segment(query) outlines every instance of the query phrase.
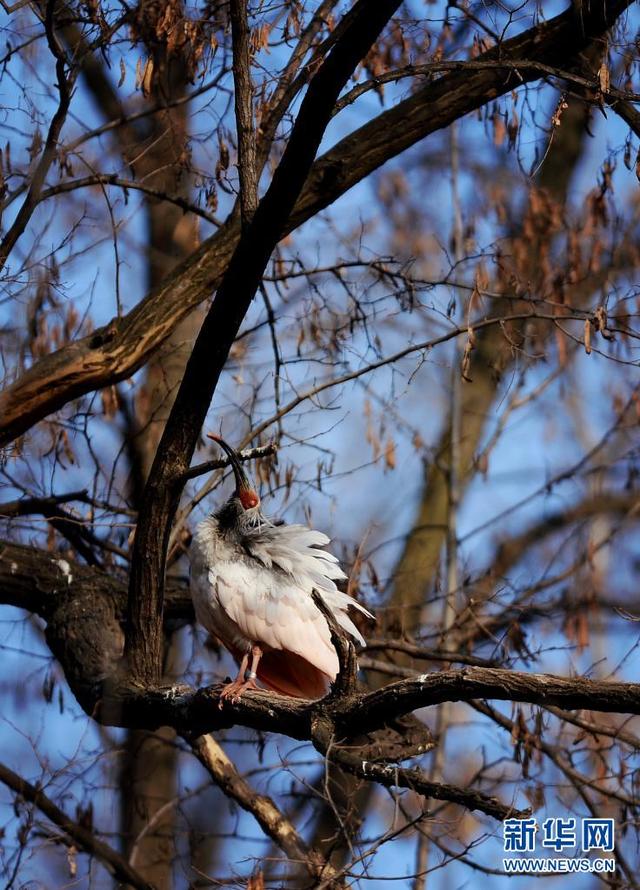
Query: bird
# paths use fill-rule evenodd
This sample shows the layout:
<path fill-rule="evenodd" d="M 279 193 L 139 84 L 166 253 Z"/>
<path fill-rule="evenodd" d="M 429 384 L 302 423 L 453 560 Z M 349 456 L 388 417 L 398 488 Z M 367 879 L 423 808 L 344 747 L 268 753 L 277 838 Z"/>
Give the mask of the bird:
<path fill-rule="evenodd" d="M 219 707 L 229 700 L 235 704 L 245 691 L 258 688 L 256 680 L 270 691 L 311 700 L 323 697 L 338 673 L 339 663 L 327 621 L 313 599 L 314 590 L 346 633 L 363 646 L 366 642 L 347 612 L 351 607 L 373 620 L 373 615 L 352 597 L 338 589 L 336 583 L 347 579 L 336 557 L 325 548 L 330 542 L 328 535 L 298 524 L 277 523 L 264 516 L 256 488 L 244 470 L 236 451 L 219 436 L 209 433 L 208 437 L 226 452 L 235 478 L 235 490 L 226 502 L 196 526 L 190 550 L 190 587 L 197 621 L 230 651 L 239 666 L 237 677 L 225 685 L 220 694 Z"/>

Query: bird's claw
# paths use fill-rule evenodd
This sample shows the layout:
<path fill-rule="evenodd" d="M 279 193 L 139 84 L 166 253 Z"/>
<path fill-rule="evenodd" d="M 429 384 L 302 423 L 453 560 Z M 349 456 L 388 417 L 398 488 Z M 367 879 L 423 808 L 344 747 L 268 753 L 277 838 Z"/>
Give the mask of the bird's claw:
<path fill-rule="evenodd" d="M 248 690 L 259 689 L 253 677 L 249 679 L 241 681 L 235 680 L 226 684 L 220 692 L 218 706 L 221 711 L 226 701 L 230 701 L 232 705 L 238 704 L 244 691 Z"/>

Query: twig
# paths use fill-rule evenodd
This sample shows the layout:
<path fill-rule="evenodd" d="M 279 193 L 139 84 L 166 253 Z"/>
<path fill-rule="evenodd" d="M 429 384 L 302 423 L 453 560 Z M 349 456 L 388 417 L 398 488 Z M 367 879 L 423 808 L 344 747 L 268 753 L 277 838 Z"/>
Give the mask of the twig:
<path fill-rule="evenodd" d="M 450 662 L 482 667 L 500 667 L 499 663 L 495 660 L 482 658 L 466 653 L 445 649 L 428 649 L 411 642 L 396 640 L 388 640 L 372 638 L 367 640 L 367 652 L 379 650 L 401 652 L 415 659 L 440 662 Z"/>
<path fill-rule="evenodd" d="M 219 226 L 220 222 L 216 217 L 187 198 L 178 194 L 172 194 L 163 189 L 150 186 L 139 180 L 128 179 L 120 176 L 116 173 L 95 173 L 88 176 L 62 182 L 43 190 L 38 199 L 38 204 L 59 194 L 98 185 L 110 185 L 121 188 L 126 191 L 131 190 L 139 191 L 147 196 L 171 203 L 186 212 L 190 212 L 200 217 L 215 226 Z"/>
<path fill-rule="evenodd" d="M 218 458 L 195 466 L 184 472 L 182 477 L 185 482 L 191 479 L 228 466 L 230 462 L 229 458 Z M 241 461 L 247 461 L 272 455 L 277 453 L 277 446 L 272 443 L 265 446 L 261 446 L 241 451 L 236 454 Z"/>

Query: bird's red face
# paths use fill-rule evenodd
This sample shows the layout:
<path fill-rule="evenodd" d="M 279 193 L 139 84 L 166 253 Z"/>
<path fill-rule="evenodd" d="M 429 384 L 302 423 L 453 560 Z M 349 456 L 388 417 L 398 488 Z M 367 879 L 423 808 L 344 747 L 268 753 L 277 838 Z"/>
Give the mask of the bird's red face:
<path fill-rule="evenodd" d="M 251 489 L 243 488 L 238 491 L 239 500 L 245 510 L 259 506 L 260 500 L 256 492 Z"/>

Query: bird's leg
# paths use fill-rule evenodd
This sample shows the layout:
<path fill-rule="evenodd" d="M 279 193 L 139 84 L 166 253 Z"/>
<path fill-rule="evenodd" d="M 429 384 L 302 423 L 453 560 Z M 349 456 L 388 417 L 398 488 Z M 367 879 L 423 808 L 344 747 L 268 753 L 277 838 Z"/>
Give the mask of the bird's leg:
<path fill-rule="evenodd" d="M 249 659 L 249 654 L 247 651 L 242 658 L 236 678 L 224 686 L 220 694 L 218 707 L 222 709 L 225 700 L 229 698 L 233 701 L 236 700 L 237 693 L 241 688 L 244 681 Z"/>
<path fill-rule="evenodd" d="M 255 681 L 257 678 L 257 668 L 263 653 L 259 645 L 253 643 L 251 651 L 251 663 L 247 677 L 245 681 L 244 688 L 258 688 Z"/>
<path fill-rule="evenodd" d="M 242 693 L 248 689 L 257 689 L 256 679 L 257 677 L 257 667 L 262 656 L 262 650 L 257 644 L 253 644 L 251 648 L 251 664 L 247 674 L 247 668 L 249 661 L 249 653 L 245 653 L 241 662 L 238 673 L 235 679 L 224 687 L 220 694 L 219 704 L 219 708 L 222 708 L 225 700 L 230 699 L 232 703 L 238 703 Z"/>

